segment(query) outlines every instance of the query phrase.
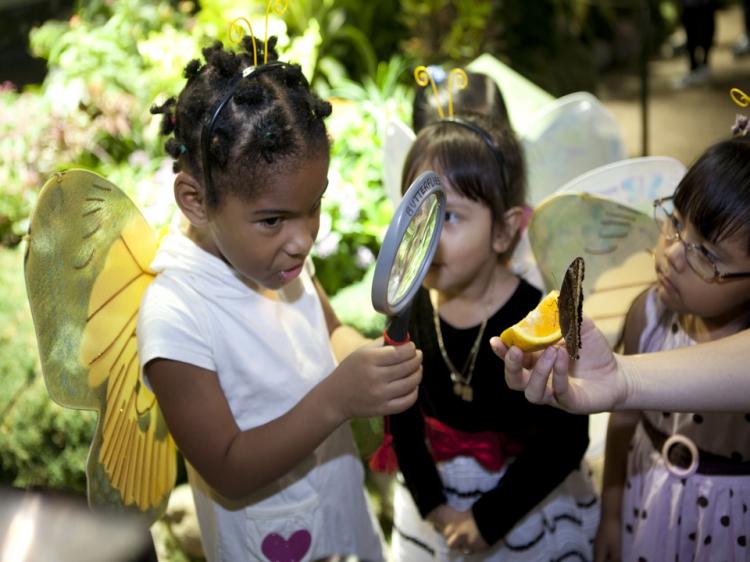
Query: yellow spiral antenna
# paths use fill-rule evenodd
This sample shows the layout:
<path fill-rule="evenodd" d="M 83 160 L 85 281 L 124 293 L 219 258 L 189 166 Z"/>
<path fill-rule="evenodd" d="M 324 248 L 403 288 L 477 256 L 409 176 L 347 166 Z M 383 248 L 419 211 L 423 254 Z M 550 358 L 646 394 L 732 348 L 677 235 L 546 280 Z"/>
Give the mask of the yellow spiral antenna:
<path fill-rule="evenodd" d="M 417 84 L 422 87 L 431 86 L 434 95 L 439 116 L 442 120 L 445 116 L 441 104 L 438 89 L 432 76 L 425 65 L 420 65 L 415 68 L 414 73 L 414 78 Z"/>
<path fill-rule="evenodd" d="M 237 44 L 241 43 L 242 39 L 245 35 L 249 35 L 251 37 L 253 48 L 253 64 L 254 68 L 258 64 L 257 57 L 257 48 L 256 39 L 251 25 L 248 19 L 244 17 L 237 17 L 229 24 L 229 37 L 231 41 Z M 245 29 L 242 24 L 244 23 L 247 27 L 249 34 Z"/>
<path fill-rule="evenodd" d="M 268 20 L 270 12 L 272 11 L 280 16 L 284 14 L 288 7 L 288 0 L 267 0 L 265 14 L 265 39 L 264 60 L 264 64 L 268 64 Z"/>
<path fill-rule="evenodd" d="M 253 47 L 253 67 L 258 66 L 256 38 L 250 21 L 244 17 L 237 17 L 229 24 L 229 37 L 231 41 L 237 44 L 241 43 L 243 37 L 248 34 L 251 38 Z M 264 43 L 263 64 L 268 64 L 268 41 L 269 37 L 268 30 L 268 22 L 270 13 L 273 12 L 280 16 L 284 14 L 288 7 L 288 0 L 266 0 L 264 28 Z"/>
<path fill-rule="evenodd" d="M 452 118 L 454 114 L 453 94 L 455 90 L 465 89 L 468 85 L 468 77 L 466 72 L 460 68 L 454 68 L 448 73 L 447 82 L 448 112 L 448 118 Z M 439 117 L 444 120 L 445 114 L 443 109 L 437 85 L 432 75 L 426 66 L 421 65 L 415 68 L 414 73 L 415 80 L 418 85 L 424 87 L 430 85 L 434 96 Z"/>
<path fill-rule="evenodd" d="M 453 95 L 454 87 L 460 89 L 465 89 L 468 85 L 468 77 L 465 71 L 459 67 L 451 70 L 448 76 L 448 115 L 452 118 L 454 114 L 453 103 Z"/>
<path fill-rule="evenodd" d="M 742 90 L 736 87 L 730 89 L 730 96 L 736 105 L 744 108 L 750 105 L 750 96 Z"/>

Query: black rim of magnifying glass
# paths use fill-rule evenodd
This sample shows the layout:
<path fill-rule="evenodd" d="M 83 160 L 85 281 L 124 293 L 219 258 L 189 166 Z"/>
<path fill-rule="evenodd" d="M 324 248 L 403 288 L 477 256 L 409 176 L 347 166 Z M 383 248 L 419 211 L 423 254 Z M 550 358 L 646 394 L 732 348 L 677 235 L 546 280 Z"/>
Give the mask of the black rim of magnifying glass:
<path fill-rule="evenodd" d="M 372 301 L 374 309 L 391 317 L 405 315 L 430 266 L 439 242 L 445 211 L 445 194 L 438 175 L 431 171 L 426 171 L 416 178 L 404 195 L 395 212 L 382 243 L 374 272 L 372 288 Z M 437 197 L 438 207 L 435 226 L 424 260 L 410 286 L 395 303 L 388 303 L 388 289 L 391 272 L 404 236 L 412 219 L 422 206 L 434 193 Z"/>

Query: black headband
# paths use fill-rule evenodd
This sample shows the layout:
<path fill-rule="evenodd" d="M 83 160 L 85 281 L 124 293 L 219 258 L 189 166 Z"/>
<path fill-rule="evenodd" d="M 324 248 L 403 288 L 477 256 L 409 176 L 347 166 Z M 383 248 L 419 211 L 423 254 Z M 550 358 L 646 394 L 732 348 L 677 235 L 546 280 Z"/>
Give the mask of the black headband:
<path fill-rule="evenodd" d="M 483 142 L 487 145 L 495 157 L 502 171 L 505 169 L 505 160 L 488 131 L 481 127 L 471 122 L 459 117 L 451 117 L 436 121 L 435 124 L 442 123 L 451 123 L 465 128 L 473 132 L 482 138 Z"/>
<path fill-rule="evenodd" d="M 459 117 L 450 117 L 431 122 L 428 126 L 434 126 L 445 123 L 456 125 L 472 131 L 480 137 L 492 153 L 499 167 L 503 182 L 504 192 L 509 188 L 507 167 L 502 153 L 496 145 L 489 132 L 483 128 L 471 122 Z M 505 195 L 502 199 L 506 199 Z"/>
<path fill-rule="evenodd" d="M 201 145 L 203 170 L 205 186 L 205 190 L 213 192 L 209 163 L 209 155 L 210 141 L 214 127 L 219 116 L 224 107 L 234 94 L 241 80 L 256 77 L 269 70 L 287 66 L 284 62 L 275 61 L 261 66 L 251 67 L 245 68 L 240 75 L 233 77 L 226 92 L 210 111 L 206 115 L 201 133 Z"/>

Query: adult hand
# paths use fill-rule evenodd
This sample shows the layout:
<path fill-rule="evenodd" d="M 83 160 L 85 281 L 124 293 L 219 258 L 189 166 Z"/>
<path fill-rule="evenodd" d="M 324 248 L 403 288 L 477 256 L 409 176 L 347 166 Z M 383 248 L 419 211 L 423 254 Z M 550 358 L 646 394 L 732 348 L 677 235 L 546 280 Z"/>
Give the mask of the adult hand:
<path fill-rule="evenodd" d="M 526 398 L 533 403 L 550 404 L 574 413 L 588 413 L 611 410 L 624 402 L 628 391 L 626 375 L 618 361 L 618 356 L 612 352 L 606 339 L 590 318 L 584 316 L 581 328 L 581 347 L 579 360 L 570 360 L 564 347 L 557 345 L 549 347 L 542 352 L 524 353 L 516 347 L 508 349 L 497 336 L 489 340 L 494 352 L 505 361 L 505 381 L 511 389 L 524 391 Z"/>

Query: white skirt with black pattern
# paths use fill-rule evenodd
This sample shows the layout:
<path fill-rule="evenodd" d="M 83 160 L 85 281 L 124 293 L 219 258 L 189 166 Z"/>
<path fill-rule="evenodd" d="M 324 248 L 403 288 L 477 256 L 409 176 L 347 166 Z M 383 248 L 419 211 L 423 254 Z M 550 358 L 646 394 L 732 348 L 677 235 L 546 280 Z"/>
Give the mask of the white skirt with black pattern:
<path fill-rule="evenodd" d="M 750 561 L 750 476 L 722 476 L 695 474 L 685 477 L 679 473 L 681 467 L 670 467 L 665 461 L 660 451 L 656 451 L 640 423 L 633 437 L 629 458 L 622 517 L 622 529 L 623 561 L 658 562 L 741 562 Z"/>
<path fill-rule="evenodd" d="M 468 555 L 448 548 L 441 534 L 435 531 L 430 523 L 422 519 L 414 502 L 400 474 L 395 487 L 394 506 L 394 526 L 391 537 L 391 562 L 509 562 L 592 561 L 592 546 L 599 520 L 599 504 L 588 466 L 584 461 L 580 469 L 574 471 L 531 512 L 518 523 L 506 536 L 487 551 Z M 471 457 L 458 457 L 437 464 L 449 505 L 456 510 L 467 511 L 482 493 L 494 489 L 505 471 L 489 472 Z"/>

